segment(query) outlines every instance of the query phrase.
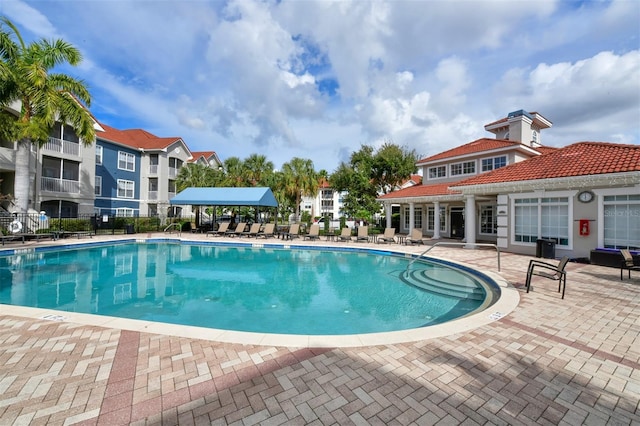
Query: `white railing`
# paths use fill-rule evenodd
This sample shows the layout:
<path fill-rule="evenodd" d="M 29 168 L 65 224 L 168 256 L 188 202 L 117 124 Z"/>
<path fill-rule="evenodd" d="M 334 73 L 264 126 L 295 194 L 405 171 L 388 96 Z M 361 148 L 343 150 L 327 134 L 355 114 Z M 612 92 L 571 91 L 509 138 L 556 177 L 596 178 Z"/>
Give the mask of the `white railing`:
<path fill-rule="evenodd" d="M 174 178 L 176 177 L 178 173 L 178 169 L 169 167 L 169 176 L 170 178 Z"/>
<path fill-rule="evenodd" d="M 149 191 L 148 194 L 148 199 L 151 200 L 157 200 L 158 198 L 158 191 Z"/>
<path fill-rule="evenodd" d="M 70 155 L 79 156 L 80 154 L 80 144 L 56 138 L 49 137 L 47 142 L 43 147 L 44 150 L 46 150 L 58 153 L 62 153 Z"/>
<path fill-rule="evenodd" d="M 149 173 L 154 175 L 158 173 L 158 165 L 150 165 L 149 168 Z"/>
<path fill-rule="evenodd" d="M 54 178 L 42 177 L 41 180 L 41 190 L 50 192 L 73 193 L 80 193 L 80 182 L 78 181 Z"/>

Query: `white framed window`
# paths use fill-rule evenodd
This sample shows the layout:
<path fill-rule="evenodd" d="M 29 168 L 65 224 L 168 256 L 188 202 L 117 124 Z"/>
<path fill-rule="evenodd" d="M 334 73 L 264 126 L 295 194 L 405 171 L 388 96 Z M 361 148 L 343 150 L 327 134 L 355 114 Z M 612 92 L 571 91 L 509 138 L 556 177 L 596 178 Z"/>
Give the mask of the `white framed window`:
<path fill-rule="evenodd" d="M 117 198 L 134 198 L 135 182 L 127 180 L 117 179 Z"/>
<path fill-rule="evenodd" d="M 571 204 L 568 196 L 559 196 L 555 197 L 545 197 L 513 198 L 513 235 L 514 243 L 535 243 L 537 239 L 550 239 L 556 241 L 556 245 L 570 247 L 572 224 L 570 220 L 571 214 Z"/>
<path fill-rule="evenodd" d="M 434 167 L 429 167 L 428 172 L 429 179 L 434 179 L 446 177 L 446 166 L 438 166 Z"/>
<path fill-rule="evenodd" d="M 470 174 L 475 174 L 475 160 L 466 162 L 451 164 L 450 168 L 451 170 L 451 176 Z"/>
<path fill-rule="evenodd" d="M 118 169 L 130 171 L 135 171 L 135 156 L 132 154 L 127 152 L 119 151 L 118 154 Z"/>
<path fill-rule="evenodd" d="M 134 217 L 134 209 L 128 208 L 117 208 L 116 211 L 116 216 L 121 217 Z"/>
<path fill-rule="evenodd" d="M 497 206 L 493 205 L 485 205 L 480 205 L 480 225 L 479 229 L 481 234 L 486 234 L 493 235 L 497 234 Z"/>
<path fill-rule="evenodd" d="M 435 207 L 428 207 L 427 214 L 427 231 L 434 231 L 435 221 L 435 215 L 434 217 Z M 440 206 L 439 211 L 440 209 L 440 232 L 446 232 L 446 207 Z"/>
<path fill-rule="evenodd" d="M 603 205 L 603 244 L 605 248 L 623 249 L 640 250 L 640 194 L 621 194 L 617 195 L 603 195 Z"/>
<path fill-rule="evenodd" d="M 413 228 L 417 228 L 422 229 L 422 208 L 417 206 L 414 210 L 414 224 Z M 405 210 L 404 221 L 405 229 L 411 229 L 410 222 L 410 208 L 405 206 Z"/>
<path fill-rule="evenodd" d="M 482 159 L 481 166 L 482 172 L 494 170 L 506 166 L 507 162 L 507 157 L 505 156 L 498 157 Z"/>
<path fill-rule="evenodd" d="M 95 179 L 95 184 L 94 193 L 97 197 L 98 196 L 102 195 L 102 177 L 100 176 L 96 176 Z"/>
<path fill-rule="evenodd" d="M 98 146 L 100 145 L 96 146 L 96 165 L 102 165 L 103 163 L 103 146 Z"/>

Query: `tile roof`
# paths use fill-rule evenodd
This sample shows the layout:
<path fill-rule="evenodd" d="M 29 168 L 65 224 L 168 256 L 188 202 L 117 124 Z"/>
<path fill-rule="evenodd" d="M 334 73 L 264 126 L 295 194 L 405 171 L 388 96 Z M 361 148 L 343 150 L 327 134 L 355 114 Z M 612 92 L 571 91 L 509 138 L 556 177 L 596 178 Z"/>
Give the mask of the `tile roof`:
<path fill-rule="evenodd" d="M 156 136 L 151 133 L 141 129 L 137 129 L 119 130 L 107 125 L 101 124 L 104 130 L 104 131 L 96 136 L 101 139 L 123 144 L 133 148 L 154 150 L 155 149 L 163 149 L 182 139 L 178 137 L 160 137 Z"/>
<path fill-rule="evenodd" d="M 524 181 L 592 175 L 640 171 L 640 145 L 629 145 L 599 142 L 579 142 L 559 149 L 553 150 L 545 154 L 467 179 L 451 184 L 451 187 L 490 184 L 502 182 Z"/>
<path fill-rule="evenodd" d="M 215 151 L 193 151 L 191 152 L 192 158 L 191 162 L 196 162 L 199 158 L 203 157 L 206 160 L 210 159 L 213 156 L 215 156 Z"/>
<path fill-rule="evenodd" d="M 419 164 L 426 163 L 455 157 L 468 155 L 485 151 L 507 148 L 522 147 L 530 149 L 537 150 L 536 148 L 532 148 L 515 141 L 487 138 L 482 138 L 471 142 L 451 149 L 420 160 L 416 163 Z"/>
<path fill-rule="evenodd" d="M 412 186 L 389 193 L 379 197 L 380 200 L 413 197 L 435 196 L 450 195 L 457 195 L 461 193 L 458 190 L 450 189 L 451 183 L 441 183 L 443 184 L 423 185 L 418 185 Z"/>

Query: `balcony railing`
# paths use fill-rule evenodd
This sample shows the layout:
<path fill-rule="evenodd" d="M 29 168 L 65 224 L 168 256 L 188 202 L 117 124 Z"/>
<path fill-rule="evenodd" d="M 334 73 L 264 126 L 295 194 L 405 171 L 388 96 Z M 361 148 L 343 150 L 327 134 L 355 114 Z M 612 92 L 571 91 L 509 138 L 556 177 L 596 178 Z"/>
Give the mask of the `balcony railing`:
<path fill-rule="evenodd" d="M 148 194 L 148 199 L 151 200 L 157 200 L 158 198 L 158 191 L 149 191 Z"/>
<path fill-rule="evenodd" d="M 155 175 L 158 173 L 158 165 L 156 164 L 154 165 L 150 165 L 149 168 L 149 173 Z"/>
<path fill-rule="evenodd" d="M 80 144 L 51 137 L 49 137 L 47 142 L 43 147 L 44 150 L 71 155 L 78 156 L 80 155 Z"/>
<path fill-rule="evenodd" d="M 55 178 L 41 177 L 41 190 L 50 192 L 71 193 L 80 193 L 80 183 L 81 182 L 77 181 Z"/>
<path fill-rule="evenodd" d="M 178 172 L 179 169 L 170 167 L 169 170 L 169 177 L 171 178 L 175 178 L 177 176 Z"/>

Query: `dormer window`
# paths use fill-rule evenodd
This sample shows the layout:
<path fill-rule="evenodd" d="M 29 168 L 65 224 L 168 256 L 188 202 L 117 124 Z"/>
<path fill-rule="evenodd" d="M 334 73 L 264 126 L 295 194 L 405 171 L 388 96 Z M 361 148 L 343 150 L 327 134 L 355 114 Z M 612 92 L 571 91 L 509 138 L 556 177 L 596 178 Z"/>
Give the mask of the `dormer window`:
<path fill-rule="evenodd" d="M 446 167 L 444 166 L 436 166 L 438 167 L 433 167 L 429 168 L 428 173 L 429 179 L 434 179 L 446 177 Z"/>

